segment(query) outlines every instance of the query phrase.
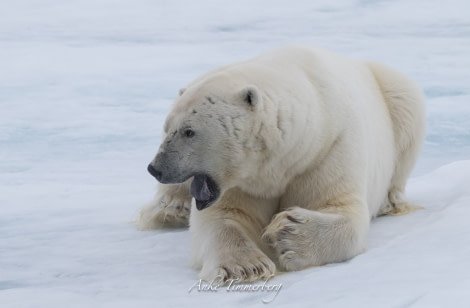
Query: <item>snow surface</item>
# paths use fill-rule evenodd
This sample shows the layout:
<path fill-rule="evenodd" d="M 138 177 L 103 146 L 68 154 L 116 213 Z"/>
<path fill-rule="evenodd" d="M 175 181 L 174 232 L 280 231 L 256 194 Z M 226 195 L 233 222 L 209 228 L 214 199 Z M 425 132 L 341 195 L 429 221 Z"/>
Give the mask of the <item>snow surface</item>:
<path fill-rule="evenodd" d="M 470 3 L 466 0 L 375 0 L 230 1 L 100 0 L 62 1 L 58 0 L 30 1 L 0 1 L 0 307 L 94 307 L 263 306 L 262 300 L 273 296 L 265 292 L 228 292 L 222 288 L 212 292 L 187 291 L 197 282 L 197 271 L 188 267 L 189 241 L 188 230 L 138 231 L 132 223 L 141 205 L 153 197 L 156 182 L 146 173 L 146 166 L 157 150 L 163 120 L 178 89 L 208 69 L 251 57 L 267 49 L 293 43 L 319 46 L 348 56 L 380 61 L 407 73 L 423 87 L 428 101 L 428 132 L 422 155 L 407 188 L 410 199 L 426 208 L 407 216 L 379 218 L 372 223 L 368 251 L 350 261 L 281 275 L 267 283 L 283 285 L 271 306 L 309 307 L 470 307 L 470 142 Z"/>

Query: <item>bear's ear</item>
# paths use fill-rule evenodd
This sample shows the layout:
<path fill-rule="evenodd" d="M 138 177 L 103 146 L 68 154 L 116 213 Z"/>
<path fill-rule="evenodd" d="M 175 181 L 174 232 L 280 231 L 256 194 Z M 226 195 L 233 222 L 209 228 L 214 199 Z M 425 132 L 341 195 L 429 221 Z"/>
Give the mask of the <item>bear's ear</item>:
<path fill-rule="evenodd" d="M 179 91 L 179 96 L 183 95 L 183 94 L 186 90 L 186 88 L 181 88 Z"/>
<path fill-rule="evenodd" d="M 241 92 L 241 97 L 244 102 L 250 106 L 254 108 L 259 108 L 261 105 L 261 96 L 258 89 L 254 86 L 246 86 Z"/>

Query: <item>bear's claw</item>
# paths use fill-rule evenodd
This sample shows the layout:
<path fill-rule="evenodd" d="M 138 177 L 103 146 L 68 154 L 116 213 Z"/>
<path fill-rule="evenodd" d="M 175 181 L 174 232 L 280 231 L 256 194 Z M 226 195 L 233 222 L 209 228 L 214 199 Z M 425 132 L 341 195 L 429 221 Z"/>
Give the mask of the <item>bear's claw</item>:
<path fill-rule="evenodd" d="M 212 269 L 203 268 L 200 275 L 200 278 L 206 281 L 212 281 L 217 280 L 224 284 L 230 283 L 251 282 L 269 279 L 274 276 L 276 269 L 274 263 L 266 256 L 260 255 L 258 256 L 252 256 L 251 260 L 249 256 L 238 258 L 230 258 L 231 260 L 223 263 Z"/>
<path fill-rule="evenodd" d="M 165 195 L 161 195 L 146 206 L 141 210 L 138 225 L 141 230 L 148 230 L 166 227 L 188 227 L 191 205 L 191 199 L 183 198 L 179 198 L 175 196 Z"/>

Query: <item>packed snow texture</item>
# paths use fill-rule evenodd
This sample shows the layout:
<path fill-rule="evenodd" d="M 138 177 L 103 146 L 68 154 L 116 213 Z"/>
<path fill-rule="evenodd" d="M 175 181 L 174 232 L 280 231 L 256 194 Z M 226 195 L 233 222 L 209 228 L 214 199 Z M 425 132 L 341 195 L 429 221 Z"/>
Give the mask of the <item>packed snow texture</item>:
<path fill-rule="evenodd" d="M 151 199 L 155 191 L 155 180 L 146 173 L 146 166 L 155 153 L 160 141 L 162 123 L 179 88 L 209 69 L 254 56 L 265 50 L 288 44 L 315 45 L 347 56 L 383 62 L 409 75 L 423 88 L 427 101 L 427 135 L 422 154 L 407 188 L 409 199 L 425 208 L 407 216 L 378 218 L 372 222 L 367 252 L 349 261 L 277 276 L 267 283 L 283 285 L 270 305 L 289 307 L 461 307 L 470 306 L 470 94 L 470 3 L 466 0 L 403 0 L 233 1 L 131 1 L 99 0 L 63 1 L 55 0 L 33 1 L 0 1 L 0 307 L 200 307 L 263 306 L 262 300 L 273 296 L 267 292 L 228 292 L 225 288 L 209 291 L 188 290 L 197 283 L 197 271 L 187 266 L 190 242 L 188 230 L 168 230 L 141 232 L 132 223 L 142 205 Z"/>

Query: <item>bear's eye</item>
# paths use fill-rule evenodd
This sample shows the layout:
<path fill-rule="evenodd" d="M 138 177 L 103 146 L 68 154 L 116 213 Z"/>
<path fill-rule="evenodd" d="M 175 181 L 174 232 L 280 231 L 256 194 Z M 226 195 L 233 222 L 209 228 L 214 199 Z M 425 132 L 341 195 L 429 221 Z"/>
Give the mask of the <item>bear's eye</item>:
<path fill-rule="evenodd" d="M 191 129 L 187 129 L 184 131 L 184 135 L 188 138 L 192 138 L 195 134 L 195 132 Z"/>

